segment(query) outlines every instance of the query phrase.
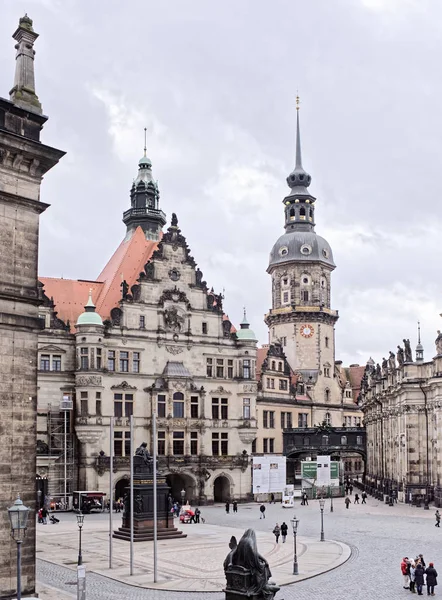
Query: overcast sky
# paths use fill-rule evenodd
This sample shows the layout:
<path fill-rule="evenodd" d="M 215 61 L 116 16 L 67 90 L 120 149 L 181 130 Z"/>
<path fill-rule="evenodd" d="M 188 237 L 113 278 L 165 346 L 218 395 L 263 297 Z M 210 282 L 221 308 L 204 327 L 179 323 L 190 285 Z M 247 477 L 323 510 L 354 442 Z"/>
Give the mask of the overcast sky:
<path fill-rule="evenodd" d="M 122 212 L 129 207 L 129 191 L 143 147 L 143 127 L 148 128 L 148 153 L 161 191 L 161 206 L 169 218 L 173 210 L 207 282 L 219 292 L 225 287 L 225 308 L 234 324 L 241 320 L 243 304 L 261 343 L 268 339 L 263 317 L 270 307 L 271 282 L 266 270 L 271 247 L 283 231 L 283 198 L 289 190 L 284 179 L 294 166 L 296 90 L 301 96 L 301 123 L 304 166 L 312 176 L 311 193 L 316 196 L 316 231 L 330 242 L 337 266 L 332 279 L 332 307 L 339 310 L 336 359 L 363 365 L 371 354 L 377 362 L 406 337 L 416 344 L 416 321 L 421 320 L 426 359 L 433 357 L 436 330 L 442 327 L 441 227 L 442 215 L 442 3 L 435 0 L 153 0 L 0 0 L 0 95 L 7 98 L 13 81 L 15 50 L 11 35 L 25 9 L 40 36 L 36 43 L 36 87 L 48 120 L 41 139 L 68 153 L 44 180 L 41 199 L 52 205 L 41 217 L 40 276 L 95 279 L 125 234 Z"/>

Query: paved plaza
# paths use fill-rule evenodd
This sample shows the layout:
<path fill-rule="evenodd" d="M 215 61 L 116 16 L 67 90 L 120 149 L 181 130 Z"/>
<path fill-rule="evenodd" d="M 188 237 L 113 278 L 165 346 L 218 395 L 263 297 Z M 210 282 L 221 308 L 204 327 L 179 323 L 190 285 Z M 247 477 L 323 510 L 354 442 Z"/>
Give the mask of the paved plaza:
<path fill-rule="evenodd" d="M 319 543 L 320 525 L 320 510 L 316 500 L 305 507 L 297 505 L 294 510 L 283 509 L 280 504 L 267 505 L 267 519 L 259 520 L 258 504 L 240 505 L 237 514 L 226 515 L 223 506 L 203 507 L 206 525 L 185 526 L 189 536 L 186 540 L 159 542 L 159 586 L 172 590 L 181 584 L 184 593 L 159 589 L 145 589 L 137 586 L 150 585 L 152 564 L 150 543 L 135 544 L 135 575 L 129 576 L 127 559 L 120 552 L 120 543 L 128 556 L 129 544 L 114 540 L 115 567 L 111 573 L 107 567 L 107 515 L 90 516 L 91 533 L 87 533 L 86 516 L 83 540 L 83 556 L 88 572 L 88 600 L 119 599 L 123 596 L 135 600 L 222 600 L 225 594 L 212 590 L 223 583 L 219 563 L 226 556 L 232 529 L 239 533 L 250 526 L 257 530 L 259 551 L 271 562 L 274 580 L 284 585 L 284 573 L 290 570 L 294 537 L 290 534 L 285 545 L 275 546 L 272 530 L 276 522 L 288 521 L 295 512 L 300 520 L 299 570 L 302 580 L 283 586 L 275 599 L 285 600 L 327 597 L 328 600 L 336 600 L 347 597 L 364 600 L 375 597 L 379 599 L 402 598 L 410 594 L 402 588 L 399 564 L 403 555 L 413 556 L 422 552 L 427 562 L 434 561 L 442 576 L 442 531 L 434 527 L 434 508 L 429 511 L 401 505 L 390 507 L 369 498 L 367 505 L 352 505 L 346 511 L 342 498 L 334 501 L 334 513 L 327 504 L 324 513 L 325 538 L 342 544 Z M 66 600 L 75 596 L 76 533 L 74 515 L 62 515 L 63 522 L 56 526 L 38 526 L 38 574 L 40 597 L 47 600 Z M 322 574 L 317 573 L 331 567 L 342 561 L 341 566 Z M 333 548 L 342 548 L 338 556 L 333 557 Z M 351 555 L 347 561 L 346 548 L 351 548 Z M 208 582 L 206 587 L 201 587 L 202 580 Z M 192 589 L 207 589 L 201 593 Z M 197 527 L 199 535 L 192 535 Z"/>

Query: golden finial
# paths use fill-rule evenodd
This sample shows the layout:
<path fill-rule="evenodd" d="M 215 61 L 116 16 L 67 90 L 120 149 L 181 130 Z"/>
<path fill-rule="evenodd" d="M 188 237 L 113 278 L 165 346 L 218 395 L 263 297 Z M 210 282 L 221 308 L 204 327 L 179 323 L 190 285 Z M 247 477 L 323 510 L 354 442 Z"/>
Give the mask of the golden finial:
<path fill-rule="evenodd" d="M 300 105 L 300 100 L 298 92 L 297 91 L 296 100 L 296 110 L 299 111 Z"/>
<path fill-rule="evenodd" d="M 147 128 L 144 128 L 144 157 L 146 157 L 147 147 Z"/>

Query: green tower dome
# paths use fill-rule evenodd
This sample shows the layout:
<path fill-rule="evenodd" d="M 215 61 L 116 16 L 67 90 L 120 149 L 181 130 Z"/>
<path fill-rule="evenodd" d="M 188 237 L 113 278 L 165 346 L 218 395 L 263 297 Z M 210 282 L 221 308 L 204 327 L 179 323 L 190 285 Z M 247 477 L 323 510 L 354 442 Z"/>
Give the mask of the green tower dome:
<path fill-rule="evenodd" d="M 78 318 L 76 325 L 86 325 L 103 326 L 103 322 L 101 316 L 95 312 L 95 306 L 92 300 L 92 289 L 90 289 L 88 301 L 84 308 L 85 310 Z"/>
<path fill-rule="evenodd" d="M 247 319 L 246 315 L 246 311 L 244 308 L 244 316 L 242 321 L 240 324 L 240 330 L 236 332 L 237 339 L 241 341 L 252 341 L 256 342 L 257 340 L 255 333 L 250 329 L 250 325 Z"/>

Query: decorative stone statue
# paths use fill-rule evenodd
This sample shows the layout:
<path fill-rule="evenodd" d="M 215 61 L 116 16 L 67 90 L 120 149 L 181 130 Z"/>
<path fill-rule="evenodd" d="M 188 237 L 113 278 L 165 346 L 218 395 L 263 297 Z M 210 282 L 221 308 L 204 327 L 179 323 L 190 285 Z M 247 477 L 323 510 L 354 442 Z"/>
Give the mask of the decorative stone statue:
<path fill-rule="evenodd" d="M 396 365 L 395 356 L 393 352 L 391 350 L 389 353 L 388 365 L 390 370 L 394 371 L 396 369 Z"/>
<path fill-rule="evenodd" d="M 442 334 L 440 330 L 438 330 L 437 333 L 438 335 L 435 341 L 437 355 L 441 355 L 442 353 Z"/>
<path fill-rule="evenodd" d="M 242 596 L 255 600 L 272 600 L 277 592 L 280 588 L 270 580 L 271 574 L 268 562 L 258 552 L 257 548 L 256 535 L 253 529 L 246 530 L 238 544 L 234 535 L 229 542 L 230 551 L 224 562 L 224 569 L 227 581 L 225 592 L 227 600 L 238 598 Z"/>
<path fill-rule="evenodd" d="M 125 279 L 121 284 L 120 286 L 122 291 L 122 299 L 126 301 L 127 297 L 129 290 L 129 286 Z"/>
<path fill-rule="evenodd" d="M 388 371 L 388 362 L 386 358 L 384 357 L 383 356 L 382 363 L 382 375 L 385 376 L 387 375 Z"/>
<path fill-rule="evenodd" d="M 403 341 L 404 345 L 405 357 L 405 362 L 413 362 L 412 352 L 409 339 L 404 339 Z"/>
<path fill-rule="evenodd" d="M 375 377 L 378 379 L 380 379 L 382 374 L 381 371 L 381 367 L 378 362 L 376 365 L 375 372 Z"/>
<path fill-rule="evenodd" d="M 147 444 L 148 443 L 144 442 L 136 449 L 135 454 L 135 456 L 141 456 L 143 459 L 145 464 L 148 465 L 153 462 L 153 458 L 152 457 L 147 449 Z"/>
<path fill-rule="evenodd" d="M 398 344 L 397 349 L 397 357 L 398 365 L 401 366 L 403 365 L 404 361 L 404 350 Z"/>
<path fill-rule="evenodd" d="M 177 227 L 178 225 L 178 219 L 176 213 L 172 213 L 171 224 L 172 227 Z"/>

